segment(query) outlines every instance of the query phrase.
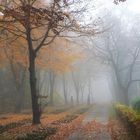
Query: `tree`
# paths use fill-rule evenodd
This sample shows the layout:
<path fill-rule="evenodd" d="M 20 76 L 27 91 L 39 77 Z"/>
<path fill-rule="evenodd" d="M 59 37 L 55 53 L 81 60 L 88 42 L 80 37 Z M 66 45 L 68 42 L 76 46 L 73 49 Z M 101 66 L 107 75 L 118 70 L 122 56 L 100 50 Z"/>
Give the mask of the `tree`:
<path fill-rule="evenodd" d="M 81 88 L 83 83 L 82 82 L 81 80 L 83 80 L 81 77 L 81 73 L 78 71 L 74 71 L 72 70 L 71 72 L 72 76 L 73 84 L 74 82 L 74 87 L 76 94 L 76 103 L 79 104 L 80 102 L 80 98 L 79 98 L 81 93 L 81 89 L 82 90 L 84 89 Z M 83 91 L 82 92 L 83 95 Z"/>
<path fill-rule="evenodd" d="M 114 2 L 117 6 L 120 2 L 125 2 L 127 0 L 114 0 Z"/>
<path fill-rule="evenodd" d="M 63 75 L 65 75 L 73 68 L 73 66 L 72 64 L 76 61 L 82 58 L 82 54 L 80 51 L 80 46 L 79 46 L 68 39 L 56 38 L 54 42 L 48 47 L 44 47 L 40 52 L 39 59 L 37 59 L 38 69 L 42 69 L 48 72 L 49 77 L 48 79 L 49 83 L 49 87 L 50 103 L 52 106 L 54 103 L 54 94 L 55 82 L 58 76 L 62 75 L 63 82 L 62 83 L 65 88 L 66 88 L 64 81 L 65 81 L 66 76 L 64 78 Z M 66 91 L 66 89 L 64 90 L 63 88 L 63 91 Z M 77 48 L 78 46 L 78 50 Z M 66 95 L 65 93 L 64 95 Z"/>
<path fill-rule="evenodd" d="M 140 79 L 135 76 L 136 65 L 139 65 L 138 62 L 139 57 L 140 49 L 138 45 L 135 41 L 132 36 L 125 36 L 125 34 L 121 34 L 119 31 L 119 35 L 117 35 L 119 30 L 118 28 L 117 33 L 115 31 L 107 33 L 107 37 L 105 37 L 105 46 L 103 47 L 97 47 L 97 51 L 96 56 L 100 57 L 103 61 L 105 61 L 111 66 L 112 72 L 112 79 L 115 87 L 116 93 L 117 102 L 120 102 L 124 104 L 129 104 L 129 90 L 131 86 L 134 82 L 139 81 Z M 131 43 L 130 41 L 131 39 Z"/>
<path fill-rule="evenodd" d="M 14 36 L 11 40 L 10 36 L 11 41 L 16 40 L 20 38 L 21 39 L 22 38 L 28 47 L 28 51 L 29 61 L 28 61 L 30 77 L 30 81 L 31 95 L 32 100 L 33 120 L 33 124 L 37 124 L 40 123 L 40 117 L 41 113 L 38 101 L 38 96 L 36 82 L 36 59 L 41 49 L 42 48 L 52 43 L 57 36 L 62 32 L 69 28 L 74 26 L 75 24 L 75 20 L 70 19 L 70 15 L 65 12 L 63 12 L 63 8 L 67 6 L 69 4 L 65 1 L 58 1 L 54 0 L 53 2 L 49 4 L 45 7 L 43 6 L 35 0 L 21 0 L 17 1 L 15 0 L 11 0 L 9 5 L 4 5 L 4 3 L 1 7 L 1 12 L 3 13 L 3 17 L 0 21 L 0 27 L 4 33 L 4 31 L 8 31 L 9 36 L 14 35 Z"/>
<path fill-rule="evenodd" d="M 68 92 L 67 88 L 66 77 L 64 73 L 62 77 L 63 87 L 63 89 L 65 102 L 66 106 L 68 102 L 68 93 L 66 92 Z"/>
<path fill-rule="evenodd" d="M 1 47 L 1 51 L 0 53 L 1 57 L 0 62 L 3 68 L 4 67 L 9 67 L 12 75 L 12 81 L 16 90 L 16 97 L 15 108 L 15 112 L 20 112 L 22 107 L 23 107 L 24 97 L 24 88 L 26 75 L 27 69 L 27 53 L 24 52 L 27 52 L 26 47 L 22 44 L 21 40 L 19 40 L 13 43 L 13 47 L 12 48 L 9 44 L 11 43 L 7 40 L 8 36 L 6 32 L 5 34 L 5 40 L 2 42 Z M 20 45 L 21 47 L 18 46 Z"/>

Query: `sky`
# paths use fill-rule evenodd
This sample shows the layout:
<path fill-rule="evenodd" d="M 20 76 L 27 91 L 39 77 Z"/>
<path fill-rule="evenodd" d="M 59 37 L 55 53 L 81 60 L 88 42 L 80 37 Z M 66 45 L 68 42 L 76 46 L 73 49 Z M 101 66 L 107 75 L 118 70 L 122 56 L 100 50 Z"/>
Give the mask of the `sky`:
<path fill-rule="evenodd" d="M 128 0 L 128 2 L 127 2 L 129 6 L 128 7 L 129 10 L 136 13 L 140 13 L 140 0 Z"/>
<path fill-rule="evenodd" d="M 112 1 L 114 0 L 96 0 L 94 1 L 98 1 L 98 5 L 102 5 L 102 8 L 108 8 L 109 10 L 109 7 L 112 11 L 115 7 L 116 10 L 116 8 L 120 10 L 124 9 L 124 8 L 129 11 L 136 13 L 140 13 L 140 0 L 126 0 L 126 2 L 122 3 L 121 3 L 118 5 L 116 6 Z"/>
<path fill-rule="evenodd" d="M 132 16 L 133 14 L 133 16 L 137 14 L 140 14 L 140 0 L 127 0 L 127 1 L 122 3 L 122 1 L 119 5 L 115 5 L 113 2 L 113 0 L 93 0 L 89 2 L 91 3 L 90 4 L 87 10 L 87 12 L 85 16 L 86 16 L 86 19 L 91 20 L 91 17 L 96 18 L 97 16 L 101 16 L 101 17 L 110 12 L 113 14 L 115 14 L 117 16 L 121 16 L 122 14 L 128 17 Z M 85 17 L 84 18 L 85 20 Z"/>

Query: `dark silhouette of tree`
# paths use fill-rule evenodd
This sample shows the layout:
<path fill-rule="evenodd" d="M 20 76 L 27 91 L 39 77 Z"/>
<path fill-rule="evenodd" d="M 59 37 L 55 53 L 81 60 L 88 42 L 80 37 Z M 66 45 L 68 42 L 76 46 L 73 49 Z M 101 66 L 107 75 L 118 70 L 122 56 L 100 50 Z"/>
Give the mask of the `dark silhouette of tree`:
<path fill-rule="evenodd" d="M 58 35 L 66 30 L 71 30 L 75 25 L 76 24 L 74 19 L 70 18 L 69 14 L 63 11 L 64 7 L 67 7 L 69 3 L 66 2 L 68 1 L 58 0 L 59 1 L 54 0 L 46 6 L 45 6 L 40 2 L 42 1 L 32 0 L 21 0 L 17 1 L 15 0 L 11 0 L 10 3 L 1 5 L 1 9 L 0 9 L 3 16 L 0 20 L 0 24 L 1 32 L 4 37 L 4 31 L 8 32 L 9 36 L 9 40 L 11 40 L 11 42 L 15 41 L 18 39 L 23 39 L 23 42 L 27 44 L 28 49 L 29 63 L 28 61 L 29 68 L 30 80 L 31 96 L 32 100 L 33 120 L 33 124 L 37 124 L 40 123 L 41 110 L 38 101 L 38 96 L 36 82 L 36 59 L 39 54 L 39 52 L 43 47 L 48 45 L 52 43 Z"/>

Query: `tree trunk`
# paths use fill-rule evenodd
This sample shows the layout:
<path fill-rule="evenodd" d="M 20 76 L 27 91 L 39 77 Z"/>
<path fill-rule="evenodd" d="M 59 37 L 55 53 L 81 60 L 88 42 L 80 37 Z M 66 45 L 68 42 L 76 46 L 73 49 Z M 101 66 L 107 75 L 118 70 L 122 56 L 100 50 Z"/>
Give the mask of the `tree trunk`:
<path fill-rule="evenodd" d="M 73 106 L 74 105 L 73 96 L 71 96 L 71 105 Z"/>
<path fill-rule="evenodd" d="M 53 107 L 54 103 L 54 89 L 55 77 L 54 73 L 50 71 L 50 103 Z"/>
<path fill-rule="evenodd" d="M 65 102 L 65 104 L 66 106 L 68 102 L 67 99 L 67 95 L 66 82 L 65 75 L 63 73 L 63 89 Z"/>
<path fill-rule="evenodd" d="M 35 124 L 39 124 L 40 122 L 41 111 L 40 108 L 38 101 L 37 90 L 36 83 L 36 79 L 35 64 L 35 60 L 36 56 L 35 52 L 33 48 L 30 29 L 29 27 L 27 30 L 27 38 L 29 53 L 29 69 L 30 85 L 31 92 L 32 108 L 33 118 L 32 123 Z"/>
<path fill-rule="evenodd" d="M 90 105 L 90 94 L 88 94 L 87 103 L 87 105 Z"/>
<path fill-rule="evenodd" d="M 81 102 L 84 103 L 83 95 L 83 91 L 82 90 L 81 97 Z"/>
<path fill-rule="evenodd" d="M 51 86 L 50 89 L 50 103 L 53 107 L 54 103 L 54 93 L 53 86 Z"/>
<path fill-rule="evenodd" d="M 125 88 L 127 87 L 124 87 L 121 81 L 121 77 L 120 77 L 118 68 L 114 65 L 113 69 L 114 68 L 115 79 L 116 83 L 116 88 L 117 86 L 116 91 L 117 89 L 116 96 L 116 101 L 126 105 L 129 105 L 128 92 L 129 87 Z"/>
<path fill-rule="evenodd" d="M 120 103 L 125 105 L 129 105 L 128 91 L 127 89 L 123 88 L 122 88 L 118 86 L 116 94 L 116 101 Z"/>
<path fill-rule="evenodd" d="M 80 91 L 76 92 L 76 99 L 78 106 L 79 104 L 79 92 Z"/>
<path fill-rule="evenodd" d="M 40 114 L 41 116 L 40 108 L 38 103 L 38 99 L 36 86 L 36 82 L 35 67 L 35 57 L 33 53 L 34 52 L 30 52 L 30 57 L 29 55 L 30 61 L 29 66 L 30 80 L 31 95 L 32 100 L 32 104 L 33 118 L 33 124 L 39 124 L 40 122 Z"/>
<path fill-rule="evenodd" d="M 79 91 L 80 85 L 78 80 L 80 79 L 76 79 L 75 75 L 74 74 L 72 70 L 72 78 L 74 83 L 74 87 L 76 92 L 76 101 L 78 105 L 79 103 Z"/>
<path fill-rule="evenodd" d="M 82 85 L 80 84 L 81 97 L 81 103 L 84 103 L 84 86 L 86 85 Z"/>
<path fill-rule="evenodd" d="M 129 107 L 129 101 L 128 94 L 128 90 L 126 89 L 121 89 L 122 93 L 121 91 L 122 94 L 121 99 L 120 99 L 122 104 L 128 105 Z"/>

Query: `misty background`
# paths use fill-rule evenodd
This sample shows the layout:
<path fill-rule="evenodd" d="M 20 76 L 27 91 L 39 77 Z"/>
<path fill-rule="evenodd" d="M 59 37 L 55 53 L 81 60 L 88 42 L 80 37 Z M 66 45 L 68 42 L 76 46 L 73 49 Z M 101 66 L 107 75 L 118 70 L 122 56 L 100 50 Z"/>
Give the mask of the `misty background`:
<path fill-rule="evenodd" d="M 76 38 L 60 38 L 52 43 L 53 49 L 46 55 L 50 59 L 52 55 L 63 50 L 67 52 L 72 52 L 73 58 L 69 58 L 63 57 L 64 61 L 61 60 L 63 55 L 61 54 L 51 59 L 52 62 L 48 63 L 46 68 L 37 68 L 38 91 L 40 96 L 46 96 L 49 98 L 41 99 L 42 105 L 55 104 L 70 104 L 68 103 L 80 104 L 89 102 L 92 103 L 111 103 L 120 101 L 124 103 L 131 103 L 132 100 L 140 95 L 140 58 L 139 54 L 140 48 L 140 2 L 137 0 L 129 0 L 116 6 L 111 0 L 91 0 L 93 1 L 82 2 L 77 4 L 76 7 L 88 4 L 87 11 L 80 16 L 82 17 L 76 17 L 78 21 L 84 25 L 85 24 L 94 25 L 95 29 L 98 29 L 102 32 L 94 36 L 90 35 Z M 8 61 L 5 67 L 2 66 L 0 70 L 0 86 L 1 90 L 0 95 L 0 111 L 12 111 L 20 104 L 21 108 L 30 108 L 31 105 L 28 80 L 29 76 L 27 70 L 23 74 L 24 68 L 13 73 L 13 69 Z M 21 89 L 21 94 L 17 94 L 16 83 L 19 79 L 21 81 L 23 76 L 25 78 L 22 82 L 23 89 Z M 13 74 L 17 77 L 16 82 L 13 78 Z M 58 66 L 55 67 L 55 60 Z M 59 48 L 56 48 L 56 43 Z M 64 64 L 68 62 L 70 64 Z"/>

